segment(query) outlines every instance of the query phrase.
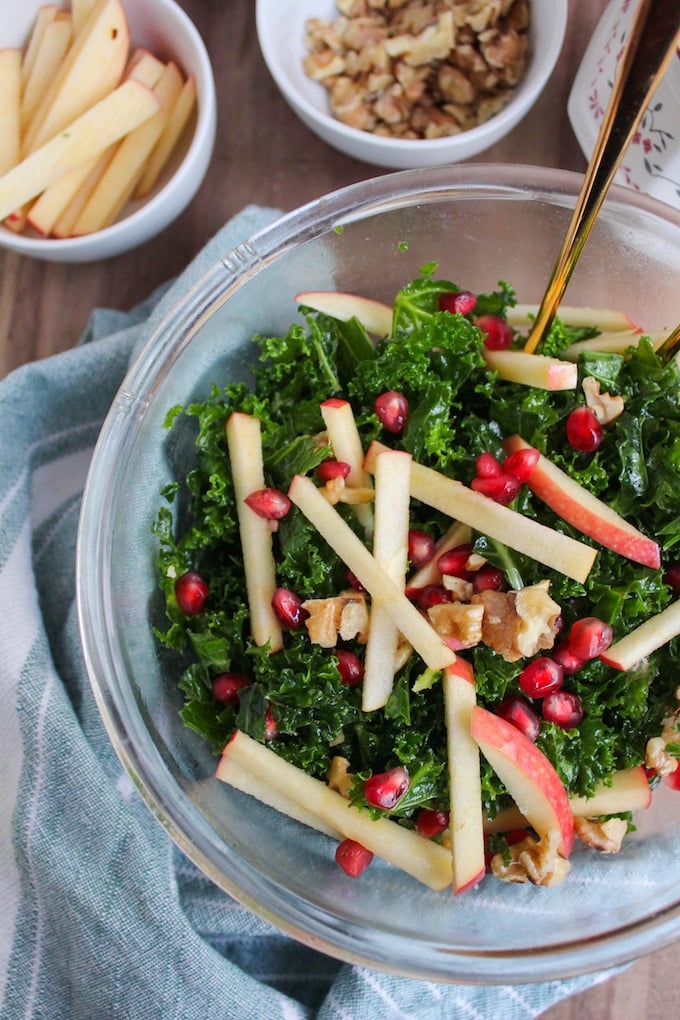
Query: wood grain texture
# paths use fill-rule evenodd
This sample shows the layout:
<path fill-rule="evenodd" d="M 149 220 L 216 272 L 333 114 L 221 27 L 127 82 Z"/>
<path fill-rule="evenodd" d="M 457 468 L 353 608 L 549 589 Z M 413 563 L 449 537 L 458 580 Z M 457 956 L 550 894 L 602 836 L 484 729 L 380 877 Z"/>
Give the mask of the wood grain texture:
<path fill-rule="evenodd" d="M 192 204 L 172 227 L 137 250 L 105 262 L 73 266 L 38 262 L 10 253 L 0 253 L 0 376 L 25 363 L 72 347 L 83 332 L 92 309 L 101 305 L 126 310 L 147 296 L 158 285 L 179 272 L 226 220 L 250 202 L 290 210 L 333 189 L 386 172 L 341 155 L 316 138 L 288 109 L 269 76 L 256 45 L 254 0 L 179 0 L 205 39 L 213 61 L 219 100 L 218 139 L 209 174 Z M 508 162 L 550 166 L 582 171 L 586 165 L 566 116 L 566 101 L 581 55 L 607 0 L 570 0 L 567 34 L 558 67 L 536 105 L 509 137 L 474 159 L 478 162 Z M 680 944 L 635 963 L 615 977 L 547 1011 L 543 1020 L 635 1020 L 670 1013 L 680 1002 Z"/>

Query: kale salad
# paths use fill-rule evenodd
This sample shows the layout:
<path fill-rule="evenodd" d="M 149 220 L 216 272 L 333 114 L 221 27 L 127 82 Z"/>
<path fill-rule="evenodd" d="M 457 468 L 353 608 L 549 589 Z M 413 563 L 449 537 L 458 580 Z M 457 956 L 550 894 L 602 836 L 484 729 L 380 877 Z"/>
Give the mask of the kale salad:
<path fill-rule="evenodd" d="M 609 323 L 598 310 L 560 311 L 539 353 L 521 356 L 526 330 L 511 285 L 501 281 L 493 293 L 473 294 L 440 277 L 432 263 L 398 293 L 391 308 L 350 295 L 300 296 L 301 320 L 281 336 L 255 336 L 253 385 L 216 383 L 206 401 L 170 410 L 167 428 L 195 431 L 195 466 L 165 489 L 154 529 L 159 544 L 158 577 L 167 617 L 155 634 L 175 662 L 185 724 L 203 736 L 224 762 L 237 734 L 254 754 L 243 766 L 244 789 L 336 837 L 336 859 L 349 876 L 359 875 L 373 856 L 369 826 L 389 825 L 445 853 L 472 854 L 468 880 L 454 878 L 454 890 L 476 883 L 485 869 L 508 881 L 560 882 L 571 844 L 566 828 L 598 851 L 616 850 L 656 782 L 675 780 L 680 742 L 676 729 L 680 575 L 680 374 L 676 360 L 647 335 Z M 392 628 L 388 686 L 373 700 L 364 691 L 372 629 L 381 613 Z M 405 503 L 393 477 L 384 482 L 389 509 L 379 509 L 378 459 L 394 451 L 407 455 Z M 250 493 L 235 459 L 247 460 L 250 440 L 240 430 L 229 443 L 229 424 L 254 426 L 260 481 Z M 311 805 L 321 785 L 362 821 L 357 831 Z M 469 681 L 463 715 L 447 707 L 445 679 L 457 671 Z M 473 776 L 454 807 L 456 739 Z M 377 549 L 379 525 L 402 559 L 397 575 Z M 452 836 L 455 811 L 473 833 L 462 851 Z M 270 757 L 285 764 L 287 786 L 276 796 Z M 424 625 L 443 654 L 430 660 L 419 642 Z M 273 631 L 256 632 L 256 611 L 273 620 Z M 477 739 L 470 741 L 470 712 L 478 713 Z M 526 778 L 538 762 L 550 780 Z M 386 325 L 379 336 L 372 317 L 376 310 Z M 296 788 L 298 771 L 316 784 Z M 465 732 L 451 737 L 454 716 Z"/>

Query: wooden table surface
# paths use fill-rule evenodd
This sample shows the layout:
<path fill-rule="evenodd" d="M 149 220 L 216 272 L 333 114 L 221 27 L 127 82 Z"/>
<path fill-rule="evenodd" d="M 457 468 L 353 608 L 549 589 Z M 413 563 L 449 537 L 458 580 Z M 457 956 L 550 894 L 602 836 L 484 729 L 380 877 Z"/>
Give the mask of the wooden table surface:
<path fill-rule="evenodd" d="M 290 112 L 268 75 L 257 46 L 253 0 L 179 0 L 207 42 L 215 71 L 219 110 L 217 145 L 208 175 L 195 200 L 174 225 L 139 249 L 103 263 L 64 265 L 35 261 L 10 253 L 0 253 L 0 376 L 27 362 L 65 350 L 76 343 L 94 306 L 106 306 L 126 310 L 146 296 L 154 287 L 180 271 L 224 222 L 249 202 L 290 210 L 324 193 L 385 171 L 343 156 L 320 141 Z M 607 0 L 570 0 L 567 32 L 558 67 L 539 101 L 510 136 L 478 157 L 475 161 L 526 163 L 582 171 L 586 165 L 566 116 L 567 97 L 581 56 Z M 639 961 L 618 976 L 544 1013 L 545 1020 L 632 1020 L 669 1014 L 680 1002 L 680 944 Z"/>

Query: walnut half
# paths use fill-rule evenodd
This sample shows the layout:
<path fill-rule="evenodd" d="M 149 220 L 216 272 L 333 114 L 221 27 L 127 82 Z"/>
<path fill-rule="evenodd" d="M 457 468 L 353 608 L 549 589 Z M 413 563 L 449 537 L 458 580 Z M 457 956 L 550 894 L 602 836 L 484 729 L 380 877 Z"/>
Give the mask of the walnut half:
<path fill-rule="evenodd" d="M 558 851 L 562 838 L 559 830 L 551 830 L 539 840 L 530 835 L 508 848 L 509 861 L 505 860 L 507 855 L 499 853 L 493 856 L 491 862 L 491 870 L 496 877 L 505 882 L 522 883 L 531 882 L 536 885 L 549 886 L 560 884 L 566 877 L 570 869 L 570 862 L 558 855 Z"/>

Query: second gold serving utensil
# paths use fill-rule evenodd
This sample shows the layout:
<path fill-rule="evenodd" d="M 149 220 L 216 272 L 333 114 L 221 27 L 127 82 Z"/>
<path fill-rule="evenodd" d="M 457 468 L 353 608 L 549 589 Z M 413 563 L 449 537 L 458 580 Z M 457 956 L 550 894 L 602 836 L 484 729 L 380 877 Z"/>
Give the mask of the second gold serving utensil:
<path fill-rule="evenodd" d="M 680 0 L 639 0 L 621 58 L 611 94 L 577 202 L 551 277 L 524 349 L 528 352 L 534 352 L 550 328 L 558 306 L 608 190 L 654 92 L 680 42 Z"/>

